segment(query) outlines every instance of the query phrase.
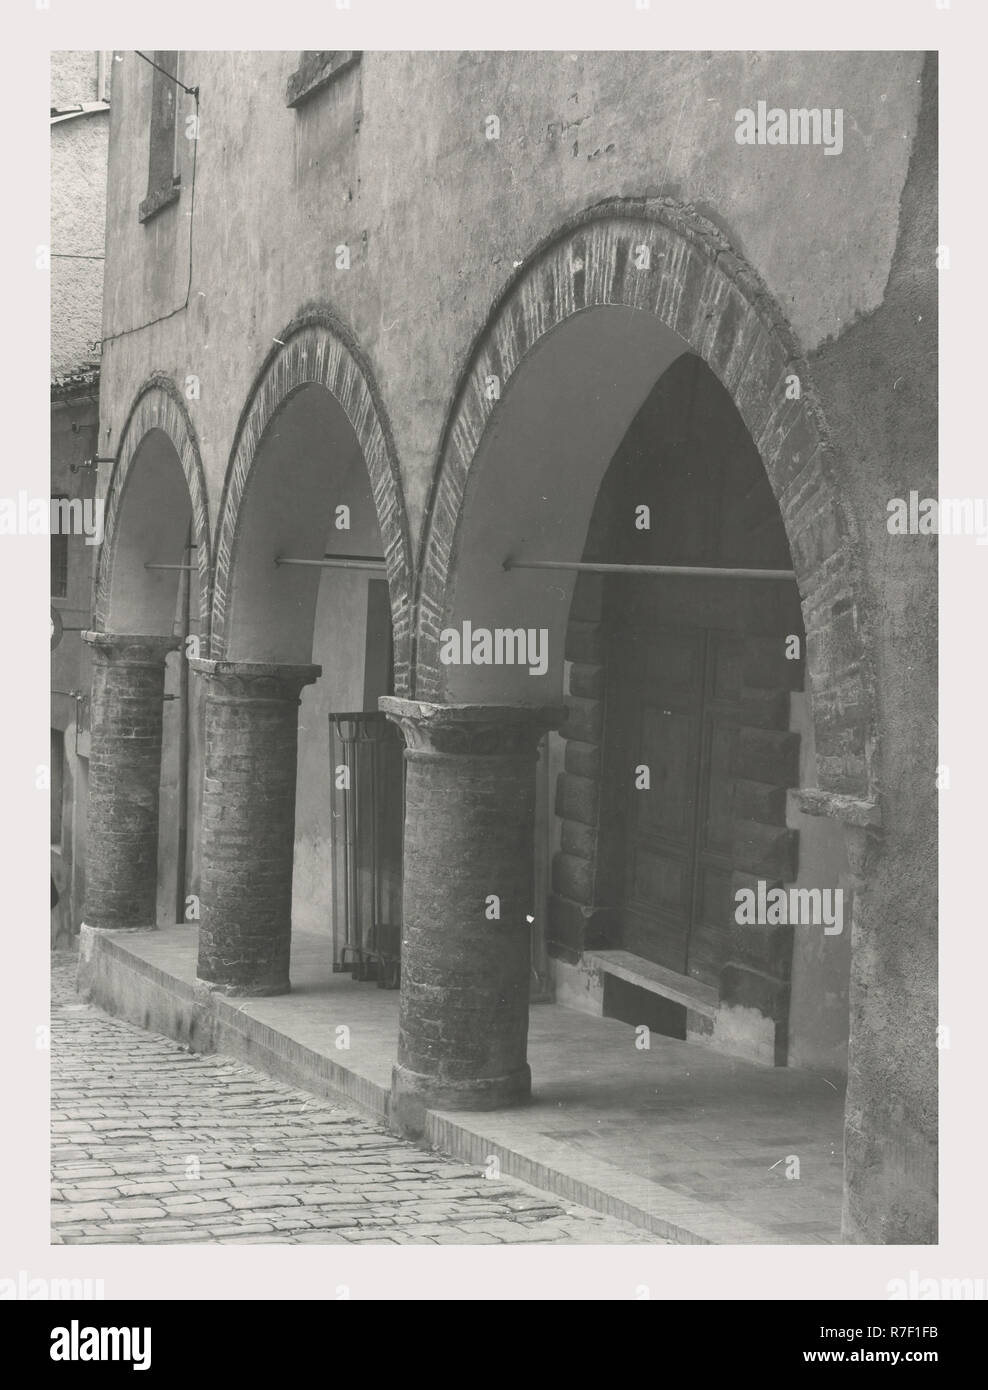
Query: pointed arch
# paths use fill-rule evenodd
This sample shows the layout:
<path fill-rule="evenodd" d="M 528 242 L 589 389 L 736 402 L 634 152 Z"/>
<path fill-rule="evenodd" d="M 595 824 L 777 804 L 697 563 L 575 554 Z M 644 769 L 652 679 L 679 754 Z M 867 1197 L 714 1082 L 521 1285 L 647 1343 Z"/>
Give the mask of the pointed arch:
<path fill-rule="evenodd" d="M 323 386 L 341 407 L 358 441 L 368 473 L 384 552 L 390 597 L 394 642 L 394 675 L 396 692 L 407 693 L 410 667 L 410 610 L 412 586 L 408 523 L 390 426 L 367 363 L 347 331 L 327 310 L 315 309 L 300 316 L 281 333 L 258 374 L 239 423 L 224 486 L 217 529 L 212 592 L 211 655 L 222 660 L 228 649 L 231 590 L 242 519 L 242 505 L 262 438 L 274 418 L 299 391 L 308 386 Z"/>
<path fill-rule="evenodd" d="M 429 700 L 445 698 L 445 672 L 439 661 L 439 635 L 451 612 L 459 567 L 459 543 L 471 471 L 533 353 L 558 329 L 599 308 L 624 308 L 658 319 L 675 351 L 691 351 L 708 364 L 730 394 L 760 454 L 781 513 L 792 552 L 808 639 L 807 661 L 816 733 L 820 796 L 837 815 L 872 819 L 877 788 L 875 675 L 860 602 L 861 563 L 855 518 L 845 504 L 839 470 L 805 361 L 788 326 L 762 283 L 712 224 L 669 200 L 612 202 L 583 212 L 536 249 L 506 286 L 472 348 L 444 430 L 421 550 L 415 624 L 415 696 Z"/>
<path fill-rule="evenodd" d="M 191 514 L 192 533 L 197 547 L 201 630 L 207 640 L 209 631 L 211 560 L 211 542 L 206 485 L 197 437 L 178 386 L 167 376 L 155 374 L 142 386 L 127 417 L 104 500 L 103 535 L 94 578 L 94 622 L 97 631 L 119 627 L 115 616 L 116 592 L 126 585 L 117 563 L 125 530 L 126 499 L 140 471 L 140 461 L 159 441 L 167 441 L 184 474 Z M 135 631 L 141 631 L 142 617 L 138 611 L 130 623 Z M 147 513 L 152 497 L 142 499 L 141 508 Z"/>

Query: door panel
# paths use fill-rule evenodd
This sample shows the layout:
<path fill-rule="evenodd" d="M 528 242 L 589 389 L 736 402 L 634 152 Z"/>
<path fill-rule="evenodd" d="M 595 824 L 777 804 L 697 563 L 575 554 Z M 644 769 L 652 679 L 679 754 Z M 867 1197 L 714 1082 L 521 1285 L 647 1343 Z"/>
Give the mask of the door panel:
<path fill-rule="evenodd" d="M 614 586 L 607 691 L 607 764 L 623 783 L 614 805 L 625 839 L 621 946 L 660 965 L 714 986 L 729 955 L 734 837 L 734 791 L 750 626 L 766 629 L 766 615 L 779 605 L 768 586 L 756 595 L 754 584 L 621 578 Z M 635 768 L 647 765 L 651 782 L 647 790 L 635 786 Z M 711 589 L 719 589 L 726 608 L 719 613 L 711 604 Z"/>
<path fill-rule="evenodd" d="M 614 650 L 616 716 L 631 735 L 625 753 L 627 847 L 624 920 L 626 948 L 668 968 L 685 973 L 695 861 L 696 792 L 702 730 L 700 715 L 704 662 L 702 633 L 628 631 Z M 636 787 L 636 769 L 644 764 L 649 770 L 649 788 Z"/>
<path fill-rule="evenodd" d="M 625 904 L 622 925 L 622 948 L 634 954 L 681 974 L 686 974 L 688 940 L 688 920 L 685 914 L 665 917 L 653 911 L 640 910 L 630 903 Z"/>
<path fill-rule="evenodd" d="M 733 775 L 734 757 L 737 740 L 737 726 L 713 717 L 710 722 L 706 793 L 703 802 L 705 812 L 701 822 L 701 851 L 730 856 L 733 840 Z"/>
<path fill-rule="evenodd" d="M 647 705 L 642 708 L 637 745 L 641 755 L 634 766 L 646 765 L 649 769 L 650 789 L 656 795 L 636 794 L 633 804 L 637 811 L 634 823 L 640 835 L 658 836 L 685 846 L 691 833 L 694 815 L 693 783 L 695 779 L 695 769 L 698 722 L 695 716 L 680 711 Z"/>

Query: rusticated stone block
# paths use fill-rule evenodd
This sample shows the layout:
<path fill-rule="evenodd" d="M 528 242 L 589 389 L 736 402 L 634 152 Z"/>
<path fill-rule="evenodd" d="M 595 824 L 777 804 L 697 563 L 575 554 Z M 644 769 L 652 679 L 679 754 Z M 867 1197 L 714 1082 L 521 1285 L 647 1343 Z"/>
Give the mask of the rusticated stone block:
<path fill-rule="evenodd" d="M 556 814 L 568 820 L 576 821 L 589 826 L 596 826 L 599 797 L 599 785 L 595 780 L 576 776 L 564 772 L 557 779 L 557 784 L 555 808 Z"/>
<path fill-rule="evenodd" d="M 562 849 L 565 853 L 574 855 L 587 860 L 594 860 L 596 852 L 596 831 L 594 827 L 564 819 L 561 823 L 561 841 Z"/>
<path fill-rule="evenodd" d="M 600 625 L 596 622 L 585 622 L 571 619 L 567 627 L 564 655 L 566 659 L 573 662 L 600 665 L 603 659 L 603 639 Z"/>
<path fill-rule="evenodd" d="M 569 688 L 570 694 L 574 697 L 596 700 L 602 699 L 604 691 L 604 670 L 603 666 L 584 663 L 574 663 L 570 669 Z"/>
<path fill-rule="evenodd" d="M 733 809 L 736 816 L 770 825 L 784 825 L 786 820 L 786 804 L 788 788 L 772 784 L 739 778 L 734 781 Z"/>
<path fill-rule="evenodd" d="M 760 689 L 752 687 L 742 688 L 739 712 L 740 723 L 746 726 L 784 730 L 788 729 L 790 710 L 789 689 L 793 688 L 787 677 L 787 688 L 772 688 Z M 789 663 L 797 666 L 802 672 L 802 663 Z"/>
<path fill-rule="evenodd" d="M 742 727 L 739 731 L 736 745 L 733 772 L 736 777 L 789 787 L 796 784 L 798 773 L 799 734 L 793 732 Z"/>
<path fill-rule="evenodd" d="M 764 825 L 754 821 L 736 820 L 735 824 L 732 857 L 737 868 L 765 879 L 780 879 L 787 882 L 793 880 L 797 874 L 795 865 L 797 833 L 782 826 Z"/>
<path fill-rule="evenodd" d="M 567 700 L 567 716 L 559 731 L 564 738 L 589 743 L 599 743 L 602 734 L 604 705 L 602 701 L 571 698 Z"/>
<path fill-rule="evenodd" d="M 552 869 L 552 884 L 554 892 L 573 901 L 589 905 L 593 898 L 593 879 L 594 875 L 592 862 L 584 858 L 564 853 L 557 853 L 553 858 Z"/>
<path fill-rule="evenodd" d="M 547 946 L 550 955 L 572 964 L 578 960 L 584 951 L 596 948 L 604 949 L 618 941 L 618 910 L 610 907 L 591 907 L 552 894 L 549 900 Z"/>
<path fill-rule="evenodd" d="M 566 772 L 580 777 L 599 780 L 601 768 L 601 757 L 599 745 L 571 739 L 566 742 L 564 766 Z"/>

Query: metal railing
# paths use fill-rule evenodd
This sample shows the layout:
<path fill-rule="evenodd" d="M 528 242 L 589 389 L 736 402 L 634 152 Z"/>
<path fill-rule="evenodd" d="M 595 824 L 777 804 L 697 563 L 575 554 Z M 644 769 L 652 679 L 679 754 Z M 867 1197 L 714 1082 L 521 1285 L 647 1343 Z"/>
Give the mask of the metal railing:
<path fill-rule="evenodd" d="M 399 731 L 378 711 L 329 714 L 330 760 L 332 794 L 333 904 L 333 971 L 351 973 L 353 980 L 374 981 L 382 988 L 396 988 L 399 982 L 401 853 L 404 793 L 403 746 Z"/>

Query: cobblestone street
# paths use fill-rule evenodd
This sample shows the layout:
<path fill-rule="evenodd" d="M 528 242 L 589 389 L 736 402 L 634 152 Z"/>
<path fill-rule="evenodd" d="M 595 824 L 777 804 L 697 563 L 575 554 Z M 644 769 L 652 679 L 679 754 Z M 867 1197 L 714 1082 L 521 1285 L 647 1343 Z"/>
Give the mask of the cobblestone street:
<path fill-rule="evenodd" d="M 266 1243 L 492 1244 L 503 1243 L 663 1243 L 648 1232 L 567 1203 L 518 1182 L 485 1177 L 484 1172 L 394 1138 L 358 1113 L 275 1081 L 229 1058 L 192 1054 L 166 1038 L 140 1030 L 80 1001 L 74 990 L 75 959 L 63 954 L 53 964 L 51 1058 L 52 1132 L 52 1242 L 58 1244 L 229 1242 Z"/>

